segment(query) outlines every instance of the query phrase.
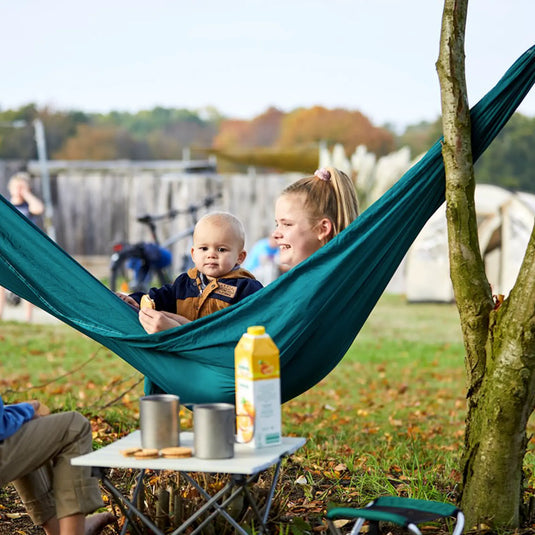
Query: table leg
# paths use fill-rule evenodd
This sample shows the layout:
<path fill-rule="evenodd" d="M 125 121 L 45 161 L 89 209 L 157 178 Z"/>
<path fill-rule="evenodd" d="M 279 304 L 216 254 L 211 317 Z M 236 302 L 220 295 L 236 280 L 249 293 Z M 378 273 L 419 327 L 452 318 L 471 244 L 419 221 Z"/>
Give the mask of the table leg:
<path fill-rule="evenodd" d="M 276 464 L 272 482 L 266 502 L 263 516 L 257 505 L 247 486 L 244 486 L 244 493 L 251 506 L 256 517 L 260 524 L 260 533 L 267 533 L 267 522 L 272 503 L 273 498 L 280 471 L 282 461 L 282 457 Z"/>
<path fill-rule="evenodd" d="M 231 480 L 222 489 L 213 496 L 207 493 L 201 485 L 186 472 L 180 473 L 207 501 L 170 535 L 178 535 L 183 532 L 197 519 L 206 512 L 213 510 L 194 530 L 190 535 L 195 535 L 209 522 L 216 516 L 220 515 L 234 527 L 237 533 L 244 535 L 249 535 L 224 508 L 242 492 L 252 509 L 255 517 L 259 524 L 259 533 L 267 533 L 267 522 L 280 472 L 282 457 L 276 463 L 273 478 L 263 513 L 260 509 L 254 497 L 247 486 L 259 478 L 259 473 L 248 476 L 237 474 L 231 474 Z M 141 468 L 133 494 L 132 502 L 119 492 L 107 477 L 107 468 L 93 468 L 95 475 L 101 479 L 103 485 L 114 497 L 126 520 L 121 531 L 121 535 L 125 535 L 127 528 L 130 524 L 138 535 L 143 535 L 134 521 L 136 517 L 156 535 L 165 535 L 162 531 L 141 511 L 134 505 L 141 490 L 145 474 L 145 470 Z M 231 495 L 220 503 L 217 503 L 229 490 Z"/>
<path fill-rule="evenodd" d="M 277 482 L 279 477 L 282 460 L 282 458 L 280 458 L 275 467 L 272 483 L 266 504 L 264 512 L 263 522 L 264 526 L 267 522 L 267 521 L 271 507 L 274 494 Z"/>
<path fill-rule="evenodd" d="M 247 531 L 238 524 L 224 509 L 236 496 L 243 492 L 256 518 L 260 525 L 260 529 L 259 533 L 267 533 L 267 521 L 271 507 L 275 489 L 278 479 L 282 458 L 275 464 L 275 471 L 265 507 L 263 516 L 259 508 L 256 501 L 248 489 L 248 485 L 259 477 L 259 473 L 248 477 L 243 475 L 232 475 L 229 483 L 215 495 L 211 497 L 188 473 L 182 473 L 186 478 L 207 500 L 202 507 L 183 523 L 172 535 L 178 535 L 203 513 L 214 507 L 214 511 L 190 534 L 194 535 L 198 532 L 212 519 L 219 514 L 225 518 L 240 533 L 246 535 Z M 229 497 L 219 504 L 217 500 L 228 491 L 236 487 L 231 493 Z"/>
<path fill-rule="evenodd" d="M 142 469 L 136 478 L 137 482 L 134 491 L 132 495 L 132 503 L 138 503 L 138 496 L 142 488 L 142 485 L 145 473 L 145 469 Z M 120 535 L 126 535 L 129 523 L 131 523 L 134 530 L 138 532 L 137 526 L 133 522 L 129 515 L 125 515 L 126 519 L 121 531 Z"/>
<path fill-rule="evenodd" d="M 226 493 L 235 486 L 234 480 L 228 483 L 218 492 L 214 496 L 210 496 L 188 473 L 182 472 L 181 475 L 185 477 L 191 485 L 195 487 L 199 492 L 207 501 L 181 525 L 170 535 L 177 535 L 181 533 L 197 519 L 201 515 L 212 508 L 216 509 L 205 519 L 201 523 L 190 535 L 197 533 L 213 518 L 218 514 L 222 515 L 240 534 L 247 535 L 247 533 L 223 508 L 234 499 L 238 495 L 242 492 L 242 488 L 235 489 L 229 497 L 220 504 L 216 502 Z"/>
<path fill-rule="evenodd" d="M 102 484 L 112 495 L 117 501 L 117 503 L 126 519 L 121 534 L 123 535 L 126 531 L 128 523 L 137 534 L 143 535 L 136 525 L 135 520 L 136 517 L 157 535 L 164 535 L 164 533 L 148 518 L 137 507 L 115 488 L 113 484 L 108 478 L 105 472 L 103 471 L 100 476 Z M 143 481 L 145 471 L 143 469 L 138 476 L 138 482 L 134 491 L 134 503 Z"/>

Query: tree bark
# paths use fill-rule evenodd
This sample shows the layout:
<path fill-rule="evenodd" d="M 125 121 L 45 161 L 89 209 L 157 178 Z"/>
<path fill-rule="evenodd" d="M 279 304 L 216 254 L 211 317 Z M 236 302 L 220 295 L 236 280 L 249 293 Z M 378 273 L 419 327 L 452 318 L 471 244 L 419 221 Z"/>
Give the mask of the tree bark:
<path fill-rule="evenodd" d="M 520 275 L 510 296 L 499 309 L 495 310 L 491 289 L 487 279 L 479 246 L 474 196 L 475 183 L 472 159 L 470 119 L 464 69 L 464 37 L 468 0 L 445 0 L 439 56 L 437 67 L 441 88 L 444 139 L 443 154 L 446 176 L 446 210 L 451 278 L 461 323 L 466 354 L 467 392 L 468 409 L 466 422 L 465 447 L 462 462 L 463 481 L 461 506 L 467 518 L 467 527 L 485 524 L 495 528 L 518 527 L 522 497 L 522 464 L 527 444 L 526 425 L 534 406 L 535 370 L 535 231 L 532 235 Z"/>

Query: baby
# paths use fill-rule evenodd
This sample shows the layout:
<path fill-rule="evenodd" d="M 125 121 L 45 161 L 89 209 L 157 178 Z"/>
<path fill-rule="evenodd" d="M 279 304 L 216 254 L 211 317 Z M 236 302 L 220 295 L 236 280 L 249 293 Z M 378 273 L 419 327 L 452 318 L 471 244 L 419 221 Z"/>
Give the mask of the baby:
<path fill-rule="evenodd" d="M 179 323 L 183 324 L 213 313 L 237 302 L 262 288 L 262 284 L 250 273 L 240 267 L 247 255 L 244 248 L 245 234 L 242 223 L 232 214 L 225 212 L 213 212 L 202 217 L 195 226 L 191 254 L 195 267 L 179 275 L 174 283 L 165 285 L 160 288 L 151 288 L 148 297 L 139 292 L 128 295 L 117 293 L 125 302 L 138 308 L 141 305 L 181 316 Z"/>

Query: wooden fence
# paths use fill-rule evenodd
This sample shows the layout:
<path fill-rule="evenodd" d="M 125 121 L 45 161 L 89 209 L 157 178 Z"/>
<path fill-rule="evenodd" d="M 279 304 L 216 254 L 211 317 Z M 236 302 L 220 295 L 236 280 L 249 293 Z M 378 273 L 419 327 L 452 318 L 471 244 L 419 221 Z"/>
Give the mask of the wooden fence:
<path fill-rule="evenodd" d="M 210 210 L 228 210 L 243 221 L 247 235 L 246 247 L 250 250 L 254 242 L 272 231 L 274 224 L 274 203 L 281 189 L 301 175 L 260 174 L 250 173 L 246 175 L 221 175 L 215 172 L 215 166 L 209 162 L 115 162 L 49 161 L 50 189 L 53 208 L 53 223 L 57 243 L 70 254 L 78 258 L 99 257 L 107 264 L 114 242 L 150 240 L 150 235 L 146 226 L 139 223 L 136 218 L 145 214 L 161 214 L 172 208 L 182 210 L 193 204 L 201 203 L 206 196 L 220 193 L 221 197 Z M 181 215 L 170 221 L 158 225 L 159 236 L 164 240 L 188 228 L 192 224 L 188 215 Z M 32 176 L 32 189 L 42 197 L 43 189 L 42 179 L 37 162 L 29 162 L 28 170 Z M 0 168 L 0 193 L 5 196 L 10 172 L 16 167 L 4 164 Z M 179 259 L 191 245 L 184 239 L 171 246 L 174 258 Z M 199 215 L 207 212 L 200 210 Z"/>

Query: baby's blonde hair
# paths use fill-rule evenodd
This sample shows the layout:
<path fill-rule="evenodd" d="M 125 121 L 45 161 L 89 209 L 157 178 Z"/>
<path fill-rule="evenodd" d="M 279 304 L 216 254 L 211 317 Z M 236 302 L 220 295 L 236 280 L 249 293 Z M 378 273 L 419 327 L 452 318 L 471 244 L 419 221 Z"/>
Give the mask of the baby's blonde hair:
<path fill-rule="evenodd" d="M 354 184 L 344 172 L 330 166 L 321 170 L 330 172 L 330 178 L 325 180 L 316 175 L 303 178 L 291 184 L 284 189 L 281 195 L 292 194 L 302 194 L 304 198 L 304 207 L 308 212 L 311 223 L 315 223 L 323 218 L 327 218 L 333 223 L 333 232 L 329 239 L 331 239 L 347 227 L 359 214 L 358 200 Z"/>
<path fill-rule="evenodd" d="M 221 211 L 217 211 L 215 212 L 211 212 L 201 217 L 197 223 L 195 228 L 202 222 L 211 221 L 223 224 L 230 226 L 229 227 L 235 235 L 240 249 L 243 249 L 245 244 L 245 231 L 242 222 L 235 216 L 229 212 Z M 194 231 L 194 240 L 195 238 L 195 229 Z"/>

